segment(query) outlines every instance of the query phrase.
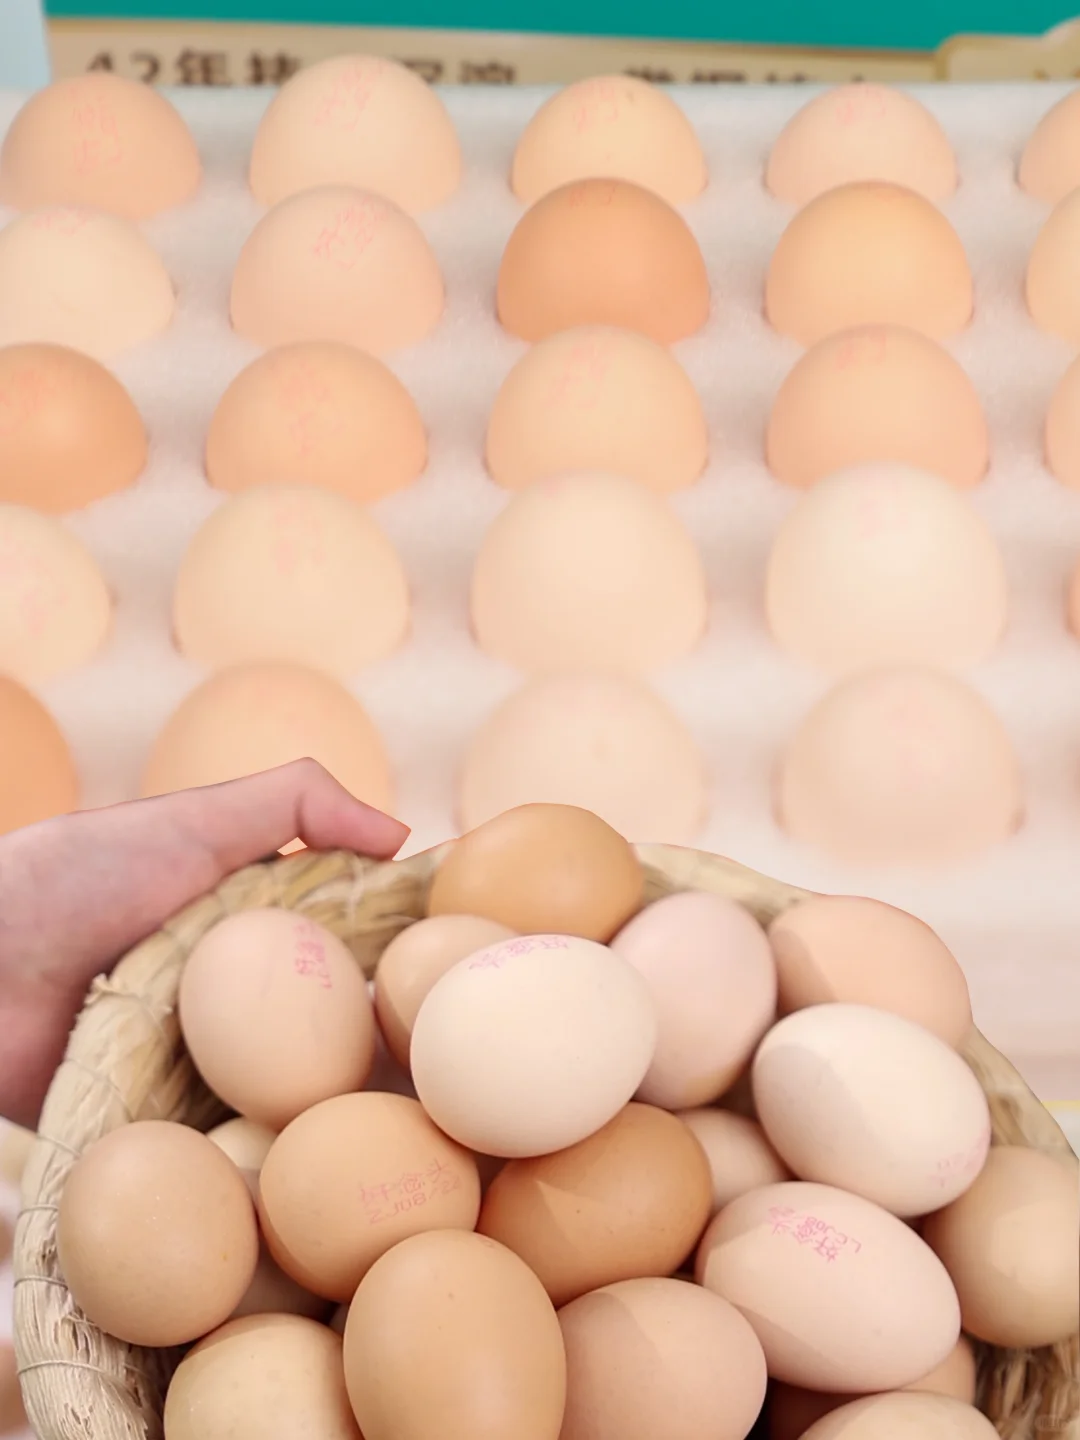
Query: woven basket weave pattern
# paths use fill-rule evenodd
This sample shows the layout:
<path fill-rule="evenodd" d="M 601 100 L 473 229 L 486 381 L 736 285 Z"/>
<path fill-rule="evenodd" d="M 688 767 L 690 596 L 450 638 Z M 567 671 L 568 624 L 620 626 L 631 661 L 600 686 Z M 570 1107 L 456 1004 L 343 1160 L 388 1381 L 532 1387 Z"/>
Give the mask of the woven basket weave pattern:
<path fill-rule="evenodd" d="M 179 1353 L 143 1350 L 108 1338 L 81 1316 L 66 1290 L 57 1261 L 56 1206 L 69 1168 L 88 1145 L 121 1124 L 162 1117 L 206 1129 L 228 1113 L 200 1082 L 183 1048 L 176 1012 L 179 979 L 187 958 L 204 933 L 225 916 L 251 907 L 280 906 L 300 911 L 342 937 L 369 977 L 389 939 L 425 913 L 427 890 L 442 849 L 384 865 L 347 854 L 301 854 L 251 867 L 234 875 L 128 954 L 107 979 L 97 981 L 73 1032 L 66 1057 L 50 1090 L 23 1182 L 24 1207 L 16 1234 L 16 1341 L 28 1415 L 40 1440 L 160 1440 L 164 1393 Z M 981 1349 L 980 1404 L 1006 1440 L 1080 1440 L 1080 1344 L 1076 1339 L 1032 1353 Z M 675 847 L 642 846 L 647 901 L 684 889 L 712 890 L 736 899 L 765 924 L 805 893 L 721 858 Z M 975 1032 L 964 1053 L 989 1097 L 996 1143 L 1025 1144 L 1072 1156 L 1064 1136 L 1012 1067 Z"/>

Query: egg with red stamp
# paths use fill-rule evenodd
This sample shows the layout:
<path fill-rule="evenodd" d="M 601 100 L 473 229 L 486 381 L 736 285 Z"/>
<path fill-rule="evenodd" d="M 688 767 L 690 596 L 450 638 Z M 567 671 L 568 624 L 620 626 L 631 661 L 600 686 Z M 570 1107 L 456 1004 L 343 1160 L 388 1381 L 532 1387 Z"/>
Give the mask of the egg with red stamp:
<path fill-rule="evenodd" d="M 372 1067 L 375 1043 L 374 1012 L 361 968 L 341 940 L 316 923 L 287 909 L 267 908 L 244 911 L 220 921 L 195 945 L 181 979 L 178 1004 L 181 1029 L 195 1065 L 214 1092 L 248 1118 L 278 1130 L 318 1101 L 360 1088 Z"/>

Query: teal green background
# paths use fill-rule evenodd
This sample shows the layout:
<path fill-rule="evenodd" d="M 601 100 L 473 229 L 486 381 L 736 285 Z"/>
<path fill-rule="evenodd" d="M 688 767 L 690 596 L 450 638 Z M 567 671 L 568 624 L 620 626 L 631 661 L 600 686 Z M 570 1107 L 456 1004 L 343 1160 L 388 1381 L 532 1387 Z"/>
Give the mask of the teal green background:
<path fill-rule="evenodd" d="M 799 0 L 769 0 L 764 4 L 715 0 L 512 0 L 384 0 L 203 0 L 46 0 L 47 11 L 53 16 L 145 18 L 350 25 L 357 24 L 629 36 L 811 46 L 933 50 L 948 37 L 961 33 L 1039 34 L 1074 14 L 1061 0 L 913 0 L 895 6 L 876 0 L 834 0 L 826 5 Z"/>

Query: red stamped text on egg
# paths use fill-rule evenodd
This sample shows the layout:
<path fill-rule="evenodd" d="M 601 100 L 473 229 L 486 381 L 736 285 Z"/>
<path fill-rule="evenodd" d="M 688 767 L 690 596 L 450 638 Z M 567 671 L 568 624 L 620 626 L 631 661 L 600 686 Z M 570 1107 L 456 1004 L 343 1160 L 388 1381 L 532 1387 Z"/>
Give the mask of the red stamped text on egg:
<path fill-rule="evenodd" d="M 985 1161 L 991 1140 L 991 1131 L 988 1125 L 975 1143 L 967 1149 L 939 1160 L 936 1165 L 933 1178 L 940 1187 L 952 1186 L 955 1182 L 973 1180 L 980 1172 Z"/>
<path fill-rule="evenodd" d="M 581 87 L 572 114 L 572 127 L 578 135 L 600 126 L 618 122 L 621 113 L 622 87 L 614 80 L 600 79 L 589 82 Z"/>
<path fill-rule="evenodd" d="M 876 88 L 867 88 L 853 87 L 838 98 L 835 111 L 837 121 L 842 126 L 846 127 L 885 118 L 888 112 L 887 98 L 883 92 Z"/>
<path fill-rule="evenodd" d="M 323 434 L 339 432 L 342 427 L 342 418 L 338 409 L 334 404 L 331 388 L 317 365 L 306 360 L 299 363 L 294 362 L 285 366 L 278 380 L 277 393 L 287 417 L 287 425 L 298 455 L 309 456 L 316 444 L 316 429 Z"/>
<path fill-rule="evenodd" d="M 41 369 L 31 368 L 13 374 L 0 387 L 0 436 L 9 436 L 16 433 L 21 427 L 39 413 L 49 399 L 56 394 L 58 388 L 55 375 Z"/>
<path fill-rule="evenodd" d="M 836 371 L 845 371 L 857 367 L 866 367 L 883 363 L 887 357 L 889 349 L 889 333 L 883 328 L 866 331 L 846 337 L 836 349 L 834 362 Z"/>
<path fill-rule="evenodd" d="M 567 937 L 556 935 L 548 936 L 533 936 L 501 942 L 497 946 L 481 951 L 468 962 L 468 970 L 484 970 L 501 969 L 512 959 L 523 957 L 541 951 L 567 950 L 571 947 Z"/>
<path fill-rule="evenodd" d="M 42 211 L 32 217 L 31 224 L 35 230 L 66 236 L 74 236 L 91 223 L 95 217 L 92 212 L 69 207 L 57 207 Z"/>
<path fill-rule="evenodd" d="M 320 98 L 313 115 L 313 123 L 319 127 L 333 126 L 342 130 L 354 129 L 359 123 L 386 70 L 385 61 L 379 60 L 371 64 L 348 69 L 339 75 Z"/>
<path fill-rule="evenodd" d="M 283 578 L 292 578 L 303 570 L 318 570 L 326 564 L 325 534 L 315 514 L 301 501 L 289 499 L 281 502 L 273 508 L 271 516 L 272 538 L 275 568 Z"/>
<path fill-rule="evenodd" d="M 296 925 L 293 953 L 293 969 L 297 975 L 311 979 L 325 989 L 333 989 L 333 983 L 324 941 L 317 927 L 309 921 L 301 921 Z"/>
<path fill-rule="evenodd" d="M 320 230 L 313 246 L 313 253 L 323 261 L 345 271 L 355 268 L 376 237 L 383 219 L 382 211 L 371 198 L 365 197 L 345 207 L 336 214 L 331 222 Z"/>
<path fill-rule="evenodd" d="M 771 1233 L 775 1236 L 788 1237 L 794 1242 L 810 1249 L 828 1263 L 842 1258 L 857 1255 L 861 1250 L 862 1246 L 860 1241 L 813 1215 L 784 1206 L 771 1206 L 768 1211 Z"/>
<path fill-rule="evenodd" d="M 568 196 L 569 207 L 576 209 L 585 207 L 598 208 L 610 207 L 614 202 L 618 189 L 618 181 L 604 181 L 599 183 L 593 182 L 582 183 L 573 187 Z"/>
<path fill-rule="evenodd" d="M 434 1158 L 421 1169 L 401 1173 L 391 1179 L 363 1186 L 360 1193 L 360 1209 L 368 1226 L 377 1226 L 408 1212 L 425 1206 L 460 1189 L 462 1181 L 459 1173 L 450 1163 Z"/>
<path fill-rule="evenodd" d="M 123 139 L 117 117 L 110 107 L 99 102 L 74 105 L 72 112 L 74 166 L 78 174 L 90 174 L 120 164 L 124 157 Z"/>
<path fill-rule="evenodd" d="M 577 409 L 587 410 L 595 408 L 601 397 L 611 361 L 609 349 L 601 341 L 582 339 L 572 346 L 564 367 L 552 384 L 548 393 L 548 403 L 551 407 L 572 406 Z"/>

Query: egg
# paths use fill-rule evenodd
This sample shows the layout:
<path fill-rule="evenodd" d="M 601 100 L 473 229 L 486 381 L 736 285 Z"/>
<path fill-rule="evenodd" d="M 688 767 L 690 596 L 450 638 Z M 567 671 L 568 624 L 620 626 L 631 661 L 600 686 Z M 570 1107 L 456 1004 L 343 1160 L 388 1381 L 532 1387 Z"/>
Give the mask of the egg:
<path fill-rule="evenodd" d="M 263 355 L 242 370 L 224 392 L 210 422 L 206 444 L 206 467 L 209 480 L 218 489 L 234 492 L 264 485 L 316 486 L 364 503 L 374 501 L 413 482 L 422 472 L 427 461 L 427 439 L 419 410 L 405 386 L 383 362 L 349 345 L 333 341 L 308 341 L 282 346 Z"/>
<path fill-rule="evenodd" d="M 940 341 L 967 326 L 973 309 L 973 281 L 963 245 L 947 218 L 927 199 L 906 187 L 882 181 L 855 181 L 824 192 L 799 211 L 783 233 L 769 262 L 765 293 L 765 315 L 776 330 L 807 346 L 843 329 L 866 324 L 902 324 Z"/>
<path fill-rule="evenodd" d="M 305 667 L 278 662 L 233 667 L 219 672 L 190 692 L 171 715 L 154 742 L 143 769 L 141 793 L 148 796 L 219 783 L 304 758 L 317 759 L 351 794 L 384 811 L 393 811 L 393 792 L 388 760 L 381 737 L 364 709 L 337 681 Z"/>
<path fill-rule="evenodd" d="M 801 1440 L 815 1422 L 839 1407 L 853 1403 L 851 1395 L 807 1390 L 777 1382 L 771 1385 L 767 1406 L 768 1422 L 768 1440 Z M 935 1369 L 902 1389 L 949 1396 L 967 1405 L 975 1405 L 977 1376 L 975 1355 L 970 1341 L 962 1335 L 950 1355 Z"/>
<path fill-rule="evenodd" d="M 56 205 L 88 205 L 131 220 L 142 220 L 192 200 L 200 185 L 202 166 L 195 142 L 183 118 L 160 90 L 143 83 L 100 71 L 60 79 L 32 94 L 15 116 L 0 148 L 0 203 L 23 211 Z"/>
<path fill-rule="evenodd" d="M 89 662 L 104 644 L 111 626 L 112 604 L 109 592 L 97 563 L 81 541 L 56 519 L 25 506 L 0 503 L 0 671 L 25 684 L 39 683 Z"/>
<path fill-rule="evenodd" d="M 60 1271 L 75 1303 L 92 1325 L 129 1344 L 162 1347 L 189 1343 L 226 1321 L 250 1285 L 258 1257 L 258 1228 L 248 1187 L 232 1160 L 196 1130 L 171 1122 L 146 1120 L 125 1124 L 90 1145 L 70 1170 L 61 1193 L 57 1221 L 57 1242 Z"/>
<path fill-rule="evenodd" d="M 950 1278 L 933 1252 L 903 1221 L 865 1199 L 828 1186 L 799 1182 L 787 1182 L 751 1191 L 728 1204 L 712 1221 L 696 1253 L 696 1279 L 737 1307 L 751 1323 L 765 1351 L 770 1376 L 790 1384 L 849 1393 L 898 1388 L 918 1378 L 943 1361 L 956 1344 L 960 1332 L 959 1305 Z"/>
<path fill-rule="evenodd" d="M 1039 329 L 1074 343 L 1080 340 L 1080 265 L 1075 257 L 1080 240 L 1080 191 L 1071 191 L 1056 206 L 1038 234 L 1029 256 L 1025 281 L 1025 289 L 1028 311 Z"/>
<path fill-rule="evenodd" d="M 634 677 L 599 673 L 540 676 L 526 683 L 498 706 L 476 730 L 466 750 L 459 779 L 459 813 L 462 826 L 472 828 L 508 809 L 531 802 L 577 805 L 598 815 L 619 832 L 636 839 L 688 845 L 698 836 L 707 812 L 708 778 L 701 748 L 681 719 L 650 689 Z"/>
<path fill-rule="evenodd" d="M 472 630 L 486 654 L 530 672 L 581 669 L 639 672 L 684 656 L 698 644 L 707 626 L 708 598 L 702 559 L 692 535 L 665 500 L 625 476 L 597 472 L 578 472 L 537 481 L 515 495 L 489 526 L 476 557 L 471 584 Z"/>
<path fill-rule="evenodd" d="M 410 1050 L 411 1074 L 421 1103 L 438 1126 L 457 1141 L 483 1154 L 510 1157 L 542 1155 L 566 1148 L 600 1129 L 632 1098 L 652 1060 L 657 1038 L 657 1020 L 648 988 L 634 971 L 600 943 L 576 937 L 552 934 L 502 940 L 461 961 L 436 982 L 422 1003 L 413 1028 Z"/>
<path fill-rule="evenodd" d="M 1063 1342 L 1080 1330 L 1080 1291 L 1075 1280 L 1080 1270 L 1080 1193 L 1076 1160 L 1070 1155 L 1047 1155 L 1031 1148 L 995 1145 L 975 1183 L 953 1203 L 927 1217 L 922 1226 L 923 1238 L 942 1260 L 957 1288 L 965 1330 L 973 1337 L 1000 1346 L 1027 1349 Z"/>
<path fill-rule="evenodd" d="M 746 909 L 725 896 L 689 891 L 659 899 L 642 910 L 613 939 L 610 947 L 644 977 L 659 1018 L 656 1051 L 637 1094 L 641 1101 L 673 1110 L 702 1105 L 718 1098 L 736 1079 L 774 1018 L 777 988 L 776 972 L 766 934 Z"/>
<path fill-rule="evenodd" d="M 563 185 L 584 179 L 609 178 L 630 181 L 654 192 L 674 206 L 697 197 L 709 180 L 702 146 L 687 116 L 670 95 L 652 82 L 625 74 L 587 78 L 559 89 L 539 107 L 524 130 L 515 148 L 510 184 L 516 196 L 529 205 Z"/>
<path fill-rule="evenodd" d="M 989 464 L 988 427 L 979 396 L 962 366 L 938 342 L 902 325 L 862 325 L 832 333 L 811 346 L 788 373 L 778 391 L 769 416 L 766 437 L 766 458 L 773 475 L 785 482 L 805 489 L 833 472 L 869 462 L 896 462 L 934 473 L 965 490 L 983 479 Z"/>
<path fill-rule="evenodd" d="M 259 1209 L 263 1232 L 272 1256 L 285 1272 L 310 1292 L 341 1303 L 350 1300 L 364 1275 L 381 1255 L 408 1237 L 430 1229 L 473 1229 L 480 1206 L 480 1184 L 473 1157 L 438 1130 L 416 1100 L 383 1092 L 369 1091 L 326 1099 L 302 1113 L 283 1130 L 269 1152 L 260 1175 Z"/>
<path fill-rule="evenodd" d="M 349 1311 L 344 1340 L 345 1379 L 354 1412 L 366 1440 L 427 1440 L 432 1434 L 480 1440 L 558 1440 L 566 1395 L 566 1358 L 557 1317 L 538 1280 L 519 1259 L 503 1247 L 475 1234 L 440 1232 L 412 1237 L 379 1260 L 361 1283 Z"/>
<path fill-rule="evenodd" d="M 903 1440 L 910 1435 L 916 1434 L 929 1440 L 993 1440 L 1000 1433 L 985 1416 L 971 1406 L 947 1397 L 912 1393 L 869 1396 L 851 1403 L 829 1414 L 806 1431 L 803 1440 L 864 1440 Z"/>
<path fill-rule="evenodd" d="M 224 1122 L 207 1132 L 207 1138 L 226 1154 L 241 1171 L 257 1177 L 278 1133 L 269 1127 L 240 1116 Z"/>
<path fill-rule="evenodd" d="M 0 1435 L 8 1435 L 26 1429 L 28 1422 L 23 1403 L 15 1352 L 11 1343 L 4 1341 L 0 1343 Z"/>
<path fill-rule="evenodd" d="M 710 1291 L 673 1278 L 642 1278 L 615 1283 L 587 1294 L 564 1306 L 558 1314 L 567 1356 L 567 1400 L 561 1440 L 656 1440 L 744 1440 L 756 1420 L 765 1395 L 766 1367 L 761 1345 L 744 1316 Z"/>
<path fill-rule="evenodd" d="M 79 803 L 79 782 L 73 758 L 65 738 L 53 716 L 33 694 L 16 681 L 0 673 L 0 734 L 4 739 L 0 751 L 0 835 L 76 809 Z"/>
<path fill-rule="evenodd" d="M 765 604 L 767 624 L 775 640 L 796 659 L 837 673 L 882 664 L 920 664 L 962 668 L 974 665 L 992 652 L 1004 632 L 1009 604 L 1004 558 L 990 527 L 948 480 L 897 462 L 877 462 L 840 471 L 819 480 L 786 517 L 771 547 L 766 571 Z"/>
<path fill-rule="evenodd" d="M 949 198 L 957 187 L 956 157 L 940 124 L 924 104 L 902 89 L 879 84 L 859 82 L 828 88 L 804 105 L 784 128 L 770 152 L 766 170 L 766 186 L 775 197 L 799 206 L 840 185 L 861 181 L 885 181 L 904 186 L 934 202 Z"/>
<path fill-rule="evenodd" d="M 379 1026 L 391 1053 L 401 1066 L 408 1067 L 411 1035 L 421 1005 L 435 983 L 459 962 L 487 947 L 512 938 L 516 932 L 498 922 L 463 914 L 444 914 L 423 919 L 407 926 L 387 945 L 379 960 L 374 983 L 374 1000 Z"/>
<path fill-rule="evenodd" d="M 173 286 L 161 259 L 132 222 L 91 209 L 48 208 L 22 216 L 0 230 L 0 345 L 43 343 L 67 346 L 103 361 L 154 338 L 169 326 L 176 306 Z"/>
<path fill-rule="evenodd" d="M 563 185 L 538 200 L 520 219 L 504 250 L 497 281 L 497 311 L 500 322 L 512 335 L 533 342 L 575 325 L 602 323 L 636 330 L 662 344 L 671 344 L 695 334 L 709 318 L 710 286 L 702 251 L 682 216 L 655 193 L 627 180 L 590 178 Z"/>
<path fill-rule="evenodd" d="M 324 185 L 295 194 L 275 205 L 255 227 L 240 252 L 232 280 L 229 311 L 234 329 L 243 337 L 265 347 L 303 341 L 340 341 L 378 355 L 420 342 L 435 328 L 443 312 L 444 288 L 439 266 L 423 233 L 413 219 L 383 196 L 341 185 Z"/>
<path fill-rule="evenodd" d="M 587 811 L 564 805 L 528 804 L 495 817 L 456 841 L 441 859 L 432 880 L 427 906 L 429 915 L 460 914 L 481 916 L 500 923 L 520 934 L 555 932 L 605 942 L 640 908 L 644 898 L 644 873 L 630 844 L 600 818 Z"/>
<path fill-rule="evenodd" d="M 710 1216 L 712 1186 L 708 1162 L 699 1143 L 686 1126 L 668 1112 L 635 1102 L 629 1105 L 598 1132 L 560 1152 L 536 1158 L 510 1160 L 493 1180 L 483 1202 L 477 1230 L 514 1250 L 539 1277 L 557 1307 L 589 1292 L 621 1280 L 672 1275 L 692 1252 Z"/>
<path fill-rule="evenodd" d="M 920 1216 L 948 1204 L 972 1185 L 985 1162 L 992 1137 L 987 1099 L 976 1076 L 951 1046 L 908 1019 L 863 1005 L 832 1003 L 803 1008 L 780 1021 L 763 1039 L 753 1059 L 752 1083 L 756 1112 L 767 1137 L 790 1169 L 800 1178 L 842 1188 L 872 1201 L 902 1217 Z"/>
<path fill-rule="evenodd" d="M 344 53 L 304 67 L 282 84 L 260 121 L 252 146 L 249 174 L 250 189 L 261 203 L 271 206 L 299 192 L 324 185 L 345 185 L 383 196 L 410 214 L 438 207 L 457 190 L 461 177 L 461 152 L 454 126 L 437 91 L 410 68 L 385 57 Z"/>
<path fill-rule="evenodd" d="M 211 1090 L 243 1116 L 277 1131 L 318 1101 L 361 1088 L 370 1072 L 374 1056 L 375 1020 L 364 974 L 343 942 L 316 922 L 285 908 L 248 909 L 220 920 L 195 944 L 179 981 L 178 1011 L 182 1032 L 193 1062 Z"/>
<path fill-rule="evenodd" d="M 872 898 L 821 895 L 807 898 L 781 912 L 767 930 L 778 973 L 780 1012 L 786 1013 L 822 1003 L 841 1002 L 870 1006 L 897 1014 L 925 1028 L 949 1045 L 958 1048 L 972 1030 L 971 996 L 963 970 L 939 936 L 924 922 L 902 910 Z"/>
<path fill-rule="evenodd" d="M 648 336 L 612 325 L 581 325 L 553 334 L 528 349 L 509 372 L 496 397 L 488 422 L 485 449 L 487 467 L 494 481 L 512 491 L 561 471 L 599 470 L 628 476 L 660 494 L 683 489 L 699 478 L 708 459 L 709 437 L 701 401 L 688 375 L 669 350 Z"/>
<path fill-rule="evenodd" d="M 167 1391 L 163 1420 L 165 1440 L 285 1440 L 299 1433 L 317 1433 L 321 1440 L 360 1440 L 347 1395 L 342 1364 L 342 1341 L 330 1329 L 307 1318 L 277 1314 L 234 1320 L 205 1338 L 181 1360 Z"/>
<path fill-rule="evenodd" d="M 396 651 L 408 633 L 410 607 L 408 582 L 396 548 L 365 507 L 347 496 L 309 486 L 271 485 L 255 487 L 232 496 L 206 520 L 186 550 L 177 574 L 173 598 L 173 633 L 180 651 L 211 670 L 249 662 L 282 661 L 306 664 L 343 677 Z"/>
<path fill-rule="evenodd" d="M 0 502 L 28 505 L 48 514 L 72 511 L 133 484 L 147 463 L 148 439 L 140 415 L 124 387 L 100 364 L 76 350 L 53 344 L 19 344 L 0 347 Z"/>
<path fill-rule="evenodd" d="M 1080 90 L 1073 89 L 1046 111 L 1026 143 L 1019 161 L 1017 176 L 1020 187 L 1035 199 L 1054 206 L 1080 185 Z"/>
<path fill-rule="evenodd" d="M 791 1173 L 772 1147 L 760 1125 L 750 1118 L 716 1107 L 703 1107 L 679 1111 L 678 1116 L 699 1141 L 709 1162 L 712 1179 L 712 1214 L 716 1213 L 733 1200 L 753 1189 L 791 1179 Z"/>
<path fill-rule="evenodd" d="M 900 666 L 853 673 L 838 683 L 805 717 L 782 760 L 777 782 L 777 812 L 781 825 L 794 839 L 820 847 L 837 858 L 862 865 L 908 865 L 927 867 L 955 863 L 1003 841 L 1018 829 L 1024 810 L 1018 759 L 1001 721 L 977 692 L 952 675 L 926 668 Z"/>
<path fill-rule="evenodd" d="M 1065 371 L 1053 393 L 1046 414 L 1044 434 L 1044 453 L 1046 466 L 1057 479 L 1071 488 L 1080 489 L 1080 361 L 1073 361 Z"/>

